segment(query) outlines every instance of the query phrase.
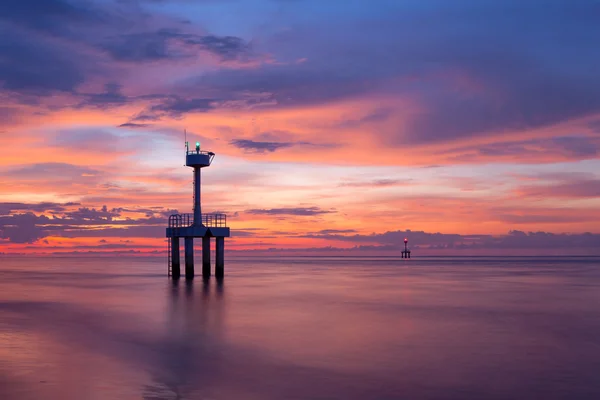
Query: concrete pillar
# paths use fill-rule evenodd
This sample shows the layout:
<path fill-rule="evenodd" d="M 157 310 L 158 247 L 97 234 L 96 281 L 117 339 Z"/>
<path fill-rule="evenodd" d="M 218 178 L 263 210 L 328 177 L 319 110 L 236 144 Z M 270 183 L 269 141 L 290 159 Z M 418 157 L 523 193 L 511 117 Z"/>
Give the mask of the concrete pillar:
<path fill-rule="evenodd" d="M 171 240 L 171 265 L 172 269 L 171 273 L 173 279 L 179 279 L 180 275 L 180 258 L 179 241 L 179 237 L 173 237 L 169 240 Z"/>
<path fill-rule="evenodd" d="M 193 241 L 193 237 L 185 237 L 184 241 L 185 245 L 185 275 L 186 279 L 194 279 L 194 256 Z"/>
<path fill-rule="evenodd" d="M 210 249 L 210 237 L 205 235 L 202 239 L 202 275 L 206 278 L 210 277 L 211 273 Z"/>
<path fill-rule="evenodd" d="M 215 275 L 218 279 L 224 276 L 224 237 L 216 237 L 216 258 Z"/>

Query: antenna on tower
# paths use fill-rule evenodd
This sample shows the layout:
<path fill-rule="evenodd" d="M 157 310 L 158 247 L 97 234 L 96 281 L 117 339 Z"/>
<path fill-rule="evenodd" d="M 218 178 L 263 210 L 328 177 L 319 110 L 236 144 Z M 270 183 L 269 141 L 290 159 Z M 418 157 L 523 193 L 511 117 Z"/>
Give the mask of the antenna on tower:
<path fill-rule="evenodd" d="M 189 147 L 187 139 L 187 132 L 185 128 L 184 131 L 184 139 L 185 141 L 186 153 L 189 149 Z"/>

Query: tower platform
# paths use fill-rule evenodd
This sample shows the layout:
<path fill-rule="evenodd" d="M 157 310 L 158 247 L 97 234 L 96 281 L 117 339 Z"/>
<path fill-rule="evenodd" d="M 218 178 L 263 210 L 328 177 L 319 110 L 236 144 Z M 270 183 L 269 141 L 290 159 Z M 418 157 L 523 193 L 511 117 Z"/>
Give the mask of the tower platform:
<path fill-rule="evenodd" d="M 195 276 L 194 269 L 194 261 L 193 238 L 202 238 L 202 274 L 204 278 L 210 277 L 211 273 L 210 248 L 210 238 L 215 237 L 216 241 L 216 252 L 215 275 L 218 279 L 224 276 L 224 237 L 230 237 L 230 228 L 227 226 L 225 214 L 201 214 L 201 224 L 194 224 L 194 214 L 174 214 L 169 217 L 169 224 L 166 230 L 166 236 L 168 239 L 168 255 L 169 259 L 168 264 L 168 275 L 173 277 L 173 279 L 177 279 L 181 276 L 180 247 L 180 238 L 184 238 L 185 250 L 185 275 L 186 279 L 191 279 Z"/>

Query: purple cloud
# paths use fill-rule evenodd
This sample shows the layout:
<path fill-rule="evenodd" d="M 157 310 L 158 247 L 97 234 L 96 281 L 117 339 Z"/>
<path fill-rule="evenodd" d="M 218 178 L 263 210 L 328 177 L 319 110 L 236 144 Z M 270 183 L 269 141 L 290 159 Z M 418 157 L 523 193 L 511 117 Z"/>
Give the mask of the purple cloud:
<path fill-rule="evenodd" d="M 262 209 L 252 209 L 244 211 L 248 214 L 259 215 L 283 215 L 306 216 L 312 216 L 324 214 L 334 213 L 337 211 L 331 210 L 324 210 L 318 207 L 296 207 L 294 208 L 284 208 Z"/>
<path fill-rule="evenodd" d="M 274 152 L 280 149 L 292 147 L 296 143 L 288 142 L 266 142 L 256 141 L 244 139 L 235 139 L 230 142 L 233 146 L 249 152 L 257 153 Z"/>
<path fill-rule="evenodd" d="M 546 198 L 564 198 L 562 199 L 593 198 L 600 197 L 600 179 L 583 179 L 581 180 L 564 181 L 559 183 L 521 186 L 517 189 L 517 193 L 521 196 L 525 197 Z M 582 215 L 583 219 L 588 217 Z"/>
<path fill-rule="evenodd" d="M 544 232 L 526 232 L 515 230 L 511 231 L 506 235 L 495 236 L 491 235 L 468 235 L 433 233 L 407 230 L 405 231 L 390 231 L 380 234 L 365 235 L 361 234 L 350 235 L 330 234 L 314 234 L 302 236 L 308 238 L 317 238 L 327 240 L 342 241 L 354 243 L 368 243 L 371 244 L 361 250 L 375 249 L 384 250 L 398 250 L 403 242 L 404 238 L 409 238 L 409 244 L 412 248 L 449 249 L 467 250 L 480 249 L 554 249 L 577 248 L 600 249 L 600 234 L 585 233 L 579 234 L 559 234 Z"/>

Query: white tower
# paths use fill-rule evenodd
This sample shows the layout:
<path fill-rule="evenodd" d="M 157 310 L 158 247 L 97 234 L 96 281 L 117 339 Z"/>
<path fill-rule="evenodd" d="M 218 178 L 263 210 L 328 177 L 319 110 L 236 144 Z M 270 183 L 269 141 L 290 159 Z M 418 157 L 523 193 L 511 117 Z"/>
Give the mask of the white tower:
<path fill-rule="evenodd" d="M 226 215 L 221 213 L 209 214 L 202 214 L 201 205 L 201 168 L 210 166 L 215 155 L 213 152 L 201 151 L 199 141 L 192 151 L 186 141 L 186 166 L 193 168 L 194 177 L 193 200 L 193 214 L 174 214 L 169 217 L 166 235 L 168 239 L 168 274 L 175 279 L 180 278 L 180 249 L 179 244 L 180 238 L 184 238 L 185 252 L 185 273 L 186 279 L 194 278 L 194 261 L 193 238 L 202 238 L 202 274 L 205 279 L 211 275 L 210 249 L 210 239 L 214 237 L 216 242 L 216 255 L 215 274 L 217 278 L 222 278 L 224 274 L 224 238 L 230 236 L 230 229 L 227 225 Z"/>
<path fill-rule="evenodd" d="M 193 182 L 194 187 L 193 194 L 193 225 L 198 226 L 203 226 L 201 207 L 201 168 L 210 166 L 215 154 L 212 152 L 200 151 L 200 142 L 196 142 L 195 150 L 190 151 L 188 143 L 186 141 L 186 166 L 193 168 L 194 179 Z"/>

